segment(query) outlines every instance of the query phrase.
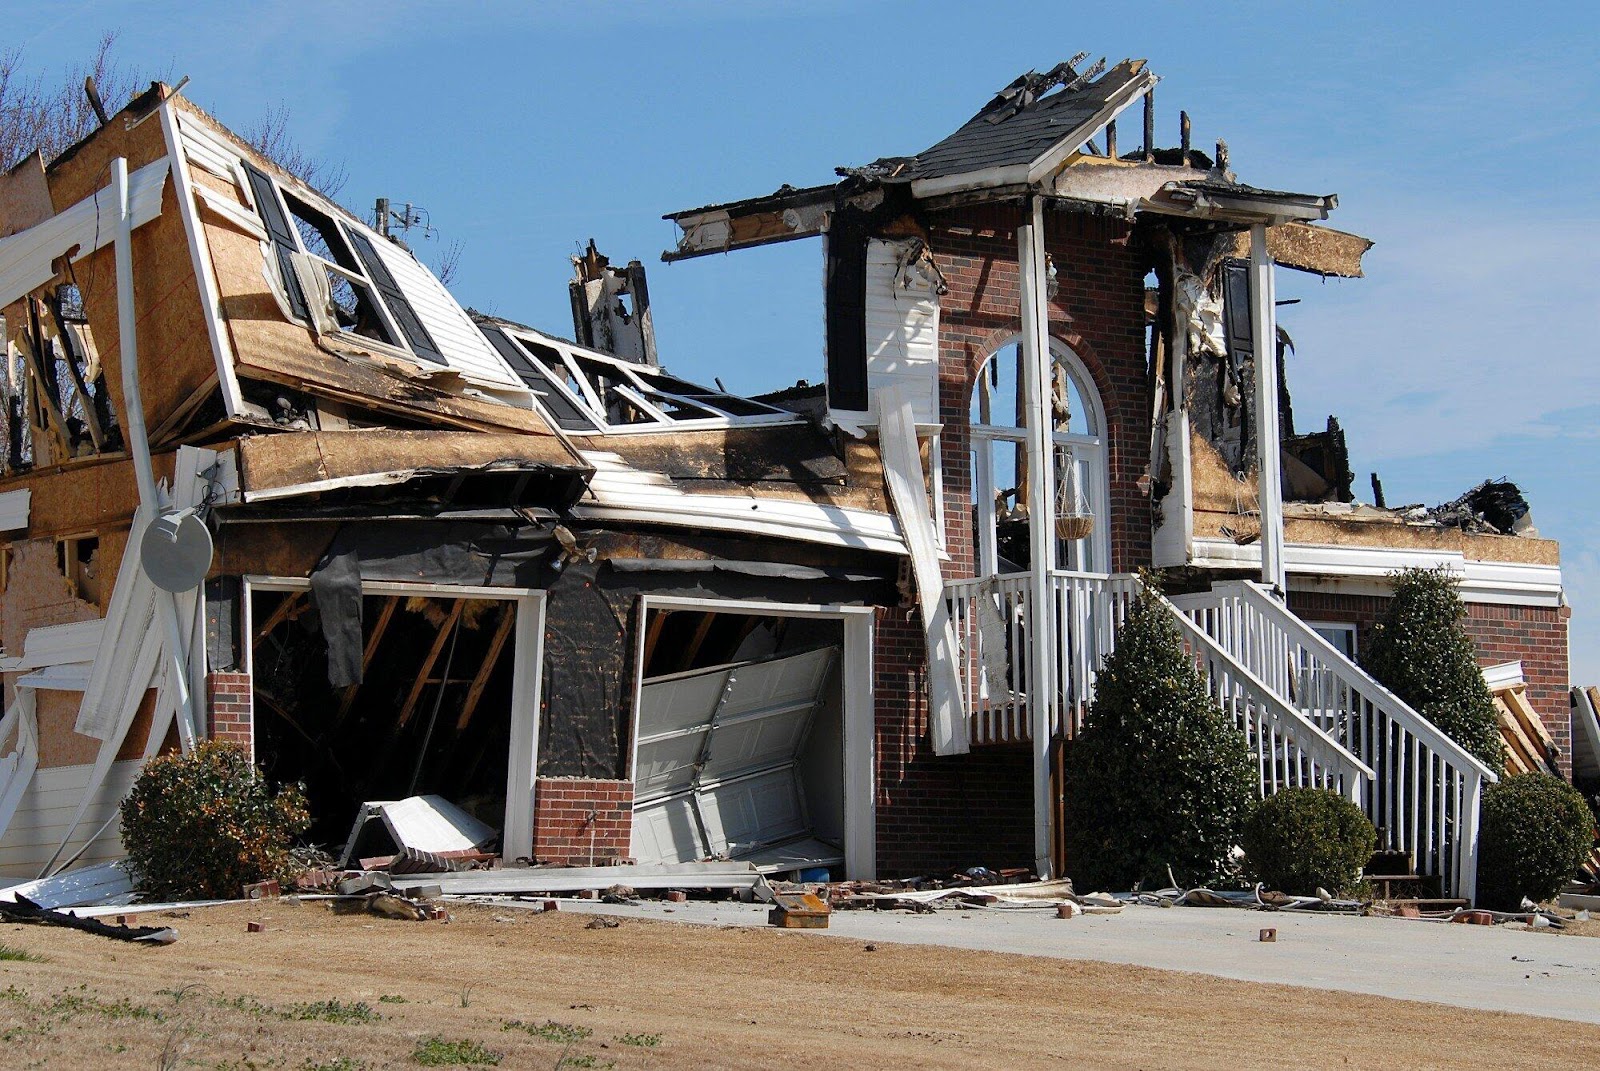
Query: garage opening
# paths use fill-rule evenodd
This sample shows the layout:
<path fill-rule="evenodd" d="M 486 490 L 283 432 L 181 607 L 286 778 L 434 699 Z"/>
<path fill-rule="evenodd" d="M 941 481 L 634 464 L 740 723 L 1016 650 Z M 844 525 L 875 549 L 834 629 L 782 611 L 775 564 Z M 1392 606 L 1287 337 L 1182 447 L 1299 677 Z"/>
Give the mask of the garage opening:
<path fill-rule="evenodd" d="M 456 817 L 459 828 L 472 827 L 486 850 L 495 850 L 504 836 L 514 700 L 516 601 L 429 594 L 363 594 L 362 599 L 362 681 L 340 690 L 329 686 L 328 647 L 310 592 L 251 589 L 256 758 L 271 780 L 305 784 L 313 821 L 308 840 L 339 853 L 365 803 L 437 795 L 492 831 Z M 366 825 L 356 855 L 376 855 L 396 851 L 381 821 Z"/>
<path fill-rule="evenodd" d="M 632 854 L 641 865 L 722 858 L 750 861 L 765 872 L 840 871 L 846 859 L 845 724 L 842 682 L 846 630 L 841 620 L 692 610 L 651 610 L 646 617 L 636 733 Z"/>

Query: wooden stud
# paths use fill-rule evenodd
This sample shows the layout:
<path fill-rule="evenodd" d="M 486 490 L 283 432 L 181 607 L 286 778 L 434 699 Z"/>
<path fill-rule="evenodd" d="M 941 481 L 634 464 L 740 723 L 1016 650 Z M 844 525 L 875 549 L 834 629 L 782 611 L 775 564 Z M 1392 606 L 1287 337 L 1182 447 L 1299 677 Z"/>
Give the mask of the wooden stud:
<path fill-rule="evenodd" d="M 404 728 L 414 713 L 416 705 L 431 673 L 450 636 L 460 619 L 466 600 L 456 599 L 448 616 L 442 625 L 400 712 L 395 724 L 396 731 Z"/>
<path fill-rule="evenodd" d="M 301 590 L 288 594 L 257 631 L 253 641 L 253 648 L 260 646 L 271 632 L 287 621 L 296 619 L 304 609 L 296 609 L 306 598 L 306 593 Z"/>
<path fill-rule="evenodd" d="M 485 655 L 473 679 L 456 724 L 457 735 L 466 730 L 501 653 L 512 632 L 515 621 L 515 607 L 508 603 L 504 605 L 499 623 Z"/>

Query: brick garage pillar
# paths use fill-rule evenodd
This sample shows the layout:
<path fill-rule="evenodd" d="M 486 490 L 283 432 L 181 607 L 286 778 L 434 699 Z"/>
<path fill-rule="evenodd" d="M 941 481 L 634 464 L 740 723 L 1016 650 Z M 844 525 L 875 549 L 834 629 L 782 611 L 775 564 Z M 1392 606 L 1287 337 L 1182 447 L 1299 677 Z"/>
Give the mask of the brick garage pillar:
<path fill-rule="evenodd" d="M 240 672 L 213 672 L 206 676 L 207 721 L 206 732 L 207 738 L 238 743 L 253 752 L 253 704 L 251 674 Z"/>
<path fill-rule="evenodd" d="M 534 811 L 534 855 L 537 861 L 573 865 L 607 865 L 612 859 L 628 857 L 630 849 L 633 799 L 632 781 L 578 778 L 541 777 L 536 780 Z"/>

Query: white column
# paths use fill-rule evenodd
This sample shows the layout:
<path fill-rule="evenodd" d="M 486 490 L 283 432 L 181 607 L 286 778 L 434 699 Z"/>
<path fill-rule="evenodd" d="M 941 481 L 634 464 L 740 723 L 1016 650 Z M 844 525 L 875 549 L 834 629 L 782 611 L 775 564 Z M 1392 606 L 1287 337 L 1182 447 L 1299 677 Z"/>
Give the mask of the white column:
<path fill-rule="evenodd" d="M 1051 836 L 1056 806 L 1050 791 L 1050 748 L 1055 700 L 1055 655 L 1058 642 L 1050 576 L 1055 554 L 1055 482 L 1051 412 L 1052 378 L 1044 272 L 1045 255 L 1042 199 L 1032 198 L 1030 222 L 1018 228 L 1019 278 L 1021 290 L 1022 358 L 1019 376 L 1024 395 L 1028 473 L 1030 554 L 1030 604 L 1033 646 L 1029 653 L 1029 695 L 1033 750 L 1035 869 L 1041 878 L 1051 877 Z"/>
<path fill-rule="evenodd" d="M 1282 595 L 1287 589 L 1284 555 L 1284 523 L 1281 485 L 1279 391 L 1275 302 L 1274 264 L 1267 252 L 1265 223 L 1256 223 L 1251 226 L 1250 259 L 1250 289 L 1252 312 L 1258 465 L 1258 497 L 1261 525 L 1262 583 Z"/>

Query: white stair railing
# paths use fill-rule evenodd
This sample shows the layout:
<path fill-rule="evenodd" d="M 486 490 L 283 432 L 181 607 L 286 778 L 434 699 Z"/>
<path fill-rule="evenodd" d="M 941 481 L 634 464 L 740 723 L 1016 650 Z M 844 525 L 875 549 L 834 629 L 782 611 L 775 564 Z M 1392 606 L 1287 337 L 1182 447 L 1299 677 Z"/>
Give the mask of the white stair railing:
<path fill-rule="evenodd" d="M 1497 780 L 1497 774 L 1347 658 L 1256 583 L 1228 582 L 1215 585 L 1212 591 L 1176 597 L 1173 602 L 1237 661 L 1245 666 L 1279 699 L 1294 708 L 1374 770 L 1374 788 L 1363 806 L 1382 836 L 1379 847 L 1410 853 L 1418 874 L 1437 877 L 1445 894 L 1472 901 L 1475 895 L 1480 800 L 1484 786 Z"/>
<path fill-rule="evenodd" d="M 1302 712 L 1276 695 L 1271 687 L 1168 601 L 1162 599 L 1213 696 L 1244 736 L 1256 761 L 1259 793 L 1266 795 L 1286 787 L 1319 787 L 1336 791 L 1360 804 L 1368 797 L 1373 771 Z M 961 651 L 960 673 L 968 704 L 972 745 L 1030 741 L 1033 692 L 1028 686 L 1029 658 L 1036 627 L 1026 574 L 948 582 L 946 592 Z M 1093 698 L 1096 678 L 1141 588 L 1139 577 L 1129 574 L 1110 576 L 1054 570 L 1051 576 L 1052 605 L 1058 636 L 1054 694 L 1045 697 L 1052 734 L 1076 735 Z"/>

